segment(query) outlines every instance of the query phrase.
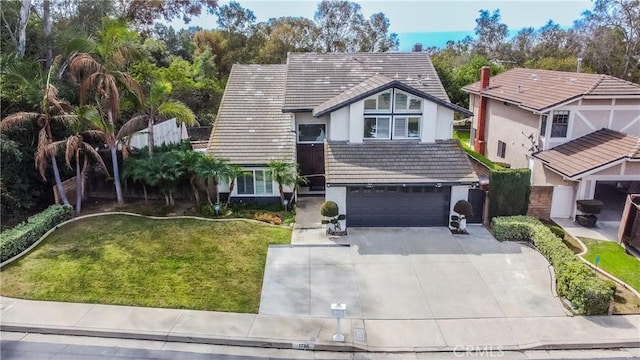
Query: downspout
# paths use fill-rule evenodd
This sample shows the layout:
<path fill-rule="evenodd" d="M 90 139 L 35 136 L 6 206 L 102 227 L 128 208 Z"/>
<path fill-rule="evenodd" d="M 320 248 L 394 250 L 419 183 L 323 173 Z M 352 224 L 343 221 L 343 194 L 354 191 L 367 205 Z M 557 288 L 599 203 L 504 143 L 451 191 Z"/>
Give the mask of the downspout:
<path fill-rule="evenodd" d="M 486 155 L 486 143 L 485 139 L 486 119 L 486 113 L 487 103 L 488 99 L 482 95 L 483 91 L 487 90 L 489 88 L 490 78 L 490 67 L 484 65 L 481 69 L 480 89 L 479 98 L 479 109 L 477 127 L 476 133 L 476 137 L 474 141 L 474 150 L 482 155 Z"/>

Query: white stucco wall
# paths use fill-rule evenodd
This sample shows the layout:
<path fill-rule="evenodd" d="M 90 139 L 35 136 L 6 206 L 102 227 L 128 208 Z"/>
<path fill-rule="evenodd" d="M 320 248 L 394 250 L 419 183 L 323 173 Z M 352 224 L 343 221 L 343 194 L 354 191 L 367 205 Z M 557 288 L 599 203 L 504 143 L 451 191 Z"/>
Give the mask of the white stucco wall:
<path fill-rule="evenodd" d="M 436 139 L 451 139 L 452 135 L 454 112 L 451 110 L 440 105 L 437 105 L 437 114 Z"/>
<path fill-rule="evenodd" d="M 451 189 L 450 213 L 450 217 L 452 215 L 457 215 L 453 210 L 456 203 L 461 200 L 468 200 L 469 186 L 467 185 L 463 185 L 465 186 L 452 186 Z"/>
<path fill-rule="evenodd" d="M 423 112 L 421 128 L 421 141 L 424 143 L 430 143 L 435 142 L 437 137 L 438 119 L 438 105 L 432 102 L 424 100 L 422 104 L 422 110 Z"/>
<path fill-rule="evenodd" d="M 350 115 L 350 111 L 349 107 L 344 107 L 331 113 L 330 116 L 328 131 L 328 135 L 327 139 L 333 141 L 348 141 L 350 132 L 350 124 L 349 119 Z"/>
<path fill-rule="evenodd" d="M 347 191 L 346 187 L 330 186 L 326 188 L 325 197 L 325 201 L 334 201 L 338 206 L 339 214 L 347 214 L 347 220 L 340 221 L 340 225 L 343 231 L 347 228 L 348 217 L 347 210 L 346 199 L 347 195 Z M 317 215 L 320 216 L 320 214 Z"/>
<path fill-rule="evenodd" d="M 364 100 L 352 104 L 348 107 L 349 109 L 349 142 L 354 143 L 362 143 L 364 134 Z"/>

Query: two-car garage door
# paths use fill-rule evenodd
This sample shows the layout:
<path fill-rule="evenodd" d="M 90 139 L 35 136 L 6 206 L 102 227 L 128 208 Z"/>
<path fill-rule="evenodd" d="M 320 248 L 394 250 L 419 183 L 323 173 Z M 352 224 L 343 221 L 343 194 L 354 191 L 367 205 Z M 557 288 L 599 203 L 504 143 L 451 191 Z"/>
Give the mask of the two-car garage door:
<path fill-rule="evenodd" d="M 373 188 L 361 187 L 351 187 L 347 189 L 347 226 L 374 227 L 415 227 L 444 226 L 448 224 L 451 188 L 446 186 L 439 187 L 431 186 L 386 186 Z"/>

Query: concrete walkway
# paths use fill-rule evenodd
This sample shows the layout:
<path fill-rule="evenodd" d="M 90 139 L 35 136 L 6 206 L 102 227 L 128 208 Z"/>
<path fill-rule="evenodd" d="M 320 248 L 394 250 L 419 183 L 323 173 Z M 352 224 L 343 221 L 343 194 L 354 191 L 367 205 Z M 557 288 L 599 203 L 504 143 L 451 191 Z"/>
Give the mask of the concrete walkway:
<path fill-rule="evenodd" d="M 618 242 L 618 230 L 620 225 L 620 221 L 598 221 L 595 227 L 591 228 L 584 227 L 570 219 L 562 218 L 553 218 L 552 220 L 560 226 L 566 231 L 575 237 L 584 237 L 598 240 L 602 240 Z"/>
<path fill-rule="evenodd" d="M 345 239 L 341 237 L 329 236 L 326 235 L 326 226 L 321 223 L 320 207 L 324 201 L 324 196 L 300 196 L 297 200 L 295 221 L 292 234 L 291 245 L 303 245 L 336 244 L 345 243 Z"/>
<path fill-rule="evenodd" d="M 327 317 L 294 317 L 118 306 L 34 301 L 0 298 L 1 317 L 0 330 L 5 331 L 110 337 L 145 340 L 285 348 L 298 348 L 300 344 L 308 344 L 317 350 L 352 351 L 451 351 L 470 346 L 498 347 L 502 350 L 619 348 L 623 347 L 640 347 L 640 315 L 597 317 L 532 317 L 510 318 L 407 320 L 373 320 L 349 319 L 343 322 L 342 330 L 346 338 L 345 343 L 333 343 L 331 338 L 335 330 L 335 321 Z"/>

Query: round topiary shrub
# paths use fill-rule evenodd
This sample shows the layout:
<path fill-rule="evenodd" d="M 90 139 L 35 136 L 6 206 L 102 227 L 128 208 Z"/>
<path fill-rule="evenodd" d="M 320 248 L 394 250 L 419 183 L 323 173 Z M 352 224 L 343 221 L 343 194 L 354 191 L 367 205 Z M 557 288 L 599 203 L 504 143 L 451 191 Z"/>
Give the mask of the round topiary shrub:
<path fill-rule="evenodd" d="M 470 217 L 473 216 L 473 209 L 471 203 L 466 200 L 459 200 L 454 206 L 454 212 L 466 217 Z"/>
<path fill-rule="evenodd" d="M 320 210 L 322 216 L 331 218 L 336 217 L 339 215 L 339 211 L 338 206 L 335 202 L 331 201 L 325 201 L 322 205 Z"/>

